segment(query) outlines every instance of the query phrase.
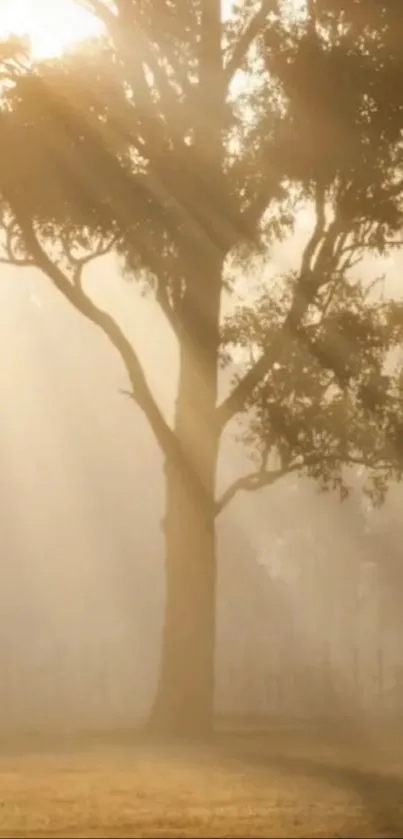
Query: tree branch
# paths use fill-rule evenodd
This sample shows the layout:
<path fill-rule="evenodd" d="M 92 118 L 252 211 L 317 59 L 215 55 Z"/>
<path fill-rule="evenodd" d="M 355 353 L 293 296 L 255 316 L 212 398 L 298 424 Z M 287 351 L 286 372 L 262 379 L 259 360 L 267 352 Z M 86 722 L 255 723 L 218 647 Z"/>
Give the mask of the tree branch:
<path fill-rule="evenodd" d="M 118 352 L 124 364 L 130 383 L 134 400 L 145 414 L 159 444 L 165 454 L 172 451 L 174 434 L 166 422 L 158 406 L 153 397 L 139 359 L 134 349 L 113 317 L 99 307 L 84 293 L 80 281 L 83 268 L 90 260 L 90 256 L 77 263 L 74 283 L 70 281 L 60 268 L 51 260 L 40 243 L 30 222 L 25 216 L 24 212 L 13 206 L 13 211 L 26 248 L 36 266 L 47 275 L 55 287 L 74 308 L 101 330 Z"/>
<path fill-rule="evenodd" d="M 144 60 L 153 76 L 155 87 L 159 95 L 159 102 L 165 118 L 167 125 L 173 125 L 176 133 L 169 132 L 171 141 L 175 145 L 180 128 L 180 124 L 183 120 L 183 109 L 179 98 L 166 70 L 162 64 L 154 46 L 150 42 L 144 33 L 139 31 L 139 36 L 142 40 L 142 45 Z"/>
<path fill-rule="evenodd" d="M 326 229 L 325 204 L 325 188 L 318 183 L 316 190 L 316 221 L 314 229 L 306 245 L 302 256 L 301 265 L 292 303 L 283 325 L 257 361 L 248 371 L 225 400 L 217 408 L 219 426 L 223 428 L 235 414 L 241 411 L 255 389 L 268 373 L 274 364 L 280 359 L 289 338 L 301 333 L 301 324 L 310 305 L 314 302 L 318 292 L 332 277 L 332 259 L 334 263 L 334 245 L 341 230 L 339 217 L 335 217 Z"/>
<path fill-rule="evenodd" d="M 163 313 L 167 319 L 176 337 L 179 338 L 183 331 L 183 326 L 181 320 L 178 316 L 172 304 L 165 284 L 157 282 L 155 294 L 156 296 L 156 301 L 159 305 Z"/>
<path fill-rule="evenodd" d="M 214 502 L 207 494 L 200 477 L 190 463 L 180 440 L 164 418 L 153 396 L 137 354 L 132 345 L 113 317 L 99 307 L 85 294 L 80 283 L 80 271 L 72 283 L 64 273 L 49 257 L 38 239 L 32 224 L 19 200 L 11 193 L 7 198 L 21 233 L 24 246 L 37 268 L 43 272 L 67 301 L 87 319 L 101 330 L 119 354 L 128 375 L 131 388 L 130 396 L 142 410 L 167 461 L 174 464 L 182 471 L 191 491 L 198 497 L 202 508 L 210 512 Z"/>
<path fill-rule="evenodd" d="M 93 16 L 99 19 L 106 28 L 116 23 L 116 17 L 109 5 L 101 0 L 75 0 L 76 4 L 77 5 Z"/>
<path fill-rule="evenodd" d="M 122 3 L 116 2 L 116 14 L 101 0 L 76 0 L 76 3 L 96 17 L 101 21 L 115 42 L 121 45 L 123 54 L 126 58 L 129 79 L 133 77 L 133 67 L 136 67 L 136 78 L 133 86 L 137 96 L 146 104 L 148 116 L 153 115 L 154 124 L 160 123 L 157 117 L 155 106 L 150 94 L 150 88 L 144 72 L 145 64 L 153 75 L 155 86 L 160 96 L 160 106 L 163 106 L 166 127 L 171 123 L 174 133 L 169 131 L 171 143 L 175 143 L 180 123 L 183 119 L 183 109 L 165 67 L 163 66 L 157 53 L 156 45 L 147 35 L 138 20 L 134 29 L 130 11 L 131 7 L 126 0 Z M 189 92 L 183 89 L 183 93 Z"/>
<path fill-rule="evenodd" d="M 288 337 L 298 329 L 307 310 L 320 286 L 305 282 L 311 268 L 311 260 L 324 232 L 324 218 L 322 202 L 318 207 L 317 221 L 314 231 L 305 248 L 301 263 L 300 279 L 297 283 L 293 300 L 289 311 L 283 325 L 258 360 L 248 371 L 225 400 L 217 408 L 219 426 L 223 429 L 233 416 L 243 409 L 248 399 L 263 378 L 270 370 L 274 363 L 278 361 L 284 351 Z"/>
<path fill-rule="evenodd" d="M 241 34 L 230 57 L 227 62 L 224 69 L 224 79 L 227 86 L 229 86 L 235 74 L 242 64 L 252 43 L 260 33 L 270 14 L 276 12 L 277 8 L 277 0 L 262 0 L 260 7 L 256 13 L 252 17 Z"/>
<path fill-rule="evenodd" d="M 110 253 L 117 242 L 117 237 L 114 235 L 104 241 L 101 239 L 92 251 L 84 256 L 78 257 L 74 256 L 71 250 L 69 240 L 62 238 L 62 246 L 65 257 L 73 269 L 73 279 L 74 285 L 80 287 L 82 292 L 82 276 L 84 268 L 94 260 Z"/>
<path fill-rule="evenodd" d="M 312 260 L 325 232 L 326 223 L 325 210 L 325 200 L 326 196 L 324 186 L 318 183 L 316 187 L 315 201 L 316 221 L 313 232 L 305 248 L 302 259 L 301 266 L 301 274 L 306 274 L 312 269 Z"/>
<path fill-rule="evenodd" d="M 216 504 L 216 516 L 218 516 L 229 504 L 240 491 L 253 492 L 270 486 L 282 478 L 288 475 L 314 466 L 323 464 L 327 462 L 336 460 L 335 457 L 318 454 L 310 457 L 294 461 L 286 467 L 282 467 L 275 470 L 261 470 L 247 474 L 235 480 L 224 492 L 218 500 Z M 348 466 L 363 466 L 370 469 L 377 470 L 384 469 L 388 464 L 383 461 L 371 460 L 371 457 L 362 457 L 354 455 L 347 455 L 343 460 L 343 465 Z"/>
<path fill-rule="evenodd" d="M 278 480 L 302 467 L 300 464 L 294 464 L 289 467 L 280 468 L 276 470 L 262 470 L 245 475 L 235 480 L 223 493 L 216 503 L 216 516 L 218 516 L 240 491 L 252 492 L 270 486 Z"/>
<path fill-rule="evenodd" d="M 78 5 L 100 20 L 115 45 L 119 47 L 124 60 L 132 87 L 135 91 L 138 102 L 135 106 L 147 116 L 144 121 L 147 125 L 147 141 L 150 150 L 156 148 L 163 140 L 162 122 L 151 96 L 150 89 L 145 76 L 144 67 L 144 53 L 146 42 L 145 37 L 141 32 L 134 49 L 130 30 L 128 33 L 125 21 L 120 20 L 121 14 L 120 9 L 116 15 L 108 5 L 100 0 L 74 0 Z M 149 55 L 152 55 L 152 48 L 149 44 Z M 154 135 L 156 131 L 158 138 Z"/>
<path fill-rule="evenodd" d="M 222 430 L 235 415 L 243 410 L 248 400 L 255 389 L 271 369 L 274 363 L 278 361 L 284 351 L 298 308 L 302 309 L 299 314 L 301 319 L 308 306 L 302 307 L 297 305 L 297 301 L 295 297 L 283 325 L 257 361 L 245 374 L 232 391 L 221 403 L 217 409 L 217 421 Z"/>

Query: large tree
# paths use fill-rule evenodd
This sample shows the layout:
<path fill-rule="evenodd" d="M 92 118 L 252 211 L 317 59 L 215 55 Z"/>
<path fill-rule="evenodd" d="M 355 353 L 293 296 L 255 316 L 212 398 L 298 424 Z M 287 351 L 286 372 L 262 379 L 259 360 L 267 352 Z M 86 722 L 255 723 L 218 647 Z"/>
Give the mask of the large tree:
<path fill-rule="evenodd" d="M 400 477 L 400 383 L 385 366 L 391 350 L 401 339 L 401 307 L 376 304 L 353 278 L 352 269 L 365 253 L 398 247 L 401 222 L 401 62 L 399 54 L 402 13 L 399 2 L 320 0 L 303 3 L 245 0 L 223 14 L 221 0 L 190 0 L 185 4 L 158 0 L 75 0 L 103 21 L 106 36 L 59 60 L 32 65 L 26 44 L 5 44 L 2 59 L 4 85 L 0 129 L 0 192 L 2 199 L 4 261 L 39 267 L 69 303 L 103 332 L 122 358 L 130 384 L 130 395 L 148 420 L 165 459 L 166 504 L 165 527 L 166 609 L 159 683 L 151 724 L 174 732 L 208 731 L 213 720 L 217 516 L 239 489 L 256 489 L 296 470 L 345 489 L 344 467 L 352 463 L 365 463 L 379 491 L 392 476 Z M 169 426 L 151 392 L 135 349 L 113 317 L 98 307 L 85 290 L 83 272 L 89 261 L 111 250 L 120 254 L 126 272 L 147 284 L 167 318 L 179 344 L 179 375 L 174 424 Z M 222 326 L 222 302 L 240 271 L 256 275 L 268 261 L 274 241 L 291 232 L 302 205 L 310 207 L 315 219 L 296 271 L 277 281 L 270 276 L 261 301 Z M 220 439 L 228 423 L 239 414 L 246 415 L 249 437 L 261 457 L 252 475 L 241 478 L 217 499 L 216 476 Z M 218 401 L 219 370 L 233 344 L 242 344 L 248 367 L 223 401 Z"/>

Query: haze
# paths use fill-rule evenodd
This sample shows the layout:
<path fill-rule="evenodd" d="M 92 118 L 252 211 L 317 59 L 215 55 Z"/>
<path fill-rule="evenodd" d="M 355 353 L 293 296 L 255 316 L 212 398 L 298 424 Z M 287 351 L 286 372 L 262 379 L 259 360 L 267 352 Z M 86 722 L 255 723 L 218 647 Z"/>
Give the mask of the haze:
<path fill-rule="evenodd" d="M 394 16 L 384 5 L 380 25 L 339 18 L 339 5 L 293 0 L 233 5 L 229 0 L 188 4 L 94 0 L 7 0 L 0 11 L 1 130 L 0 135 L 0 517 L 2 556 L 0 575 L 0 835 L 24 836 L 399 836 L 403 827 L 403 621 L 401 612 L 403 335 L 401 164 L 402 108 L 394 86 L 403 73 L 395 48 Z M 234 27 L 222 21 L 233 9 Z"/>
<path fill-rule="evenodd" d="M 69 308 L 39 273 L 1 268 L 1 348 L 0 385 L 3 396 L 0 435 L 3 552 L 0 597 L 0 649 L 8 680 L 3 683 L 2 724 L 32 729 L 39 724 L 99 729 L 117 724 L 129 726 L 148 712 L 156 683 L 163 610 L 163 551 L 161 525 L 163 510 L 162 462 L 148 427 L 131 401 L 121 393 L 127 386 L 120 362 L 106 342 Z M 263 713 L 274 705 L 278 713 L 284 712 L 284 699 L 276 699 L 267 682 L 289 678 L 290 667 L 301 673 L 301 650 L 294 640 L 300 635 L 308 663 L 331 653 L 335 682 L 346 681 L 354 692 L 354 658 L 362 657 L 362 679 L 373 682 L 379 667 L 379 650 L 384 650 L 388 682 L 396 681 L 396 667 L 402 665 L 401 620 L 397 609 L 385 628 L 375 590 L 366 602 L 353 632 L 346 618 L 346 595 L 357 598 L 357 585 L 352 583 L 361 549 L 353 503 L 340 506 L 337 498 L 321 496 L 309 482 L 287 479 L 278 487 L 251 496 L 241 495 L 220 520 L 219 668 L 219 710 Z M 135 335 L 149 379 L 167 415 L 171 413 L 175 388 L 175 343 L 152 301 L 141 296 L 135 285 L 120 278 L 117 264 L 110 258 L 96 262 L 86 279 L 97 300 L 104 302 Z M 249 466 L 242 449 L 232 441 L 232 428 L 222 454 L 221 484 Z M 390 537 L 397 545 L 403 532 L 399 512 L 402 491 L 397 489 L 381 515 L 390 523 Z M 290 247 L 285 244 L 274 254 L 277 268 L 290 263 Z M 398 267 L 389 265 L 389 293 L 397 291 Z M 299 527 L 304 535 L 298 548 L 292 538 L 287 548 L 287 535 Z M 328 620 L 328 599 L 333 589 L 334 621 Z M 363 684 L 353 702 L 370 701 Z M 301 713 L 309 710 L 303 696 L 294 700 Z M 335 585 L 344 587 L 344 600 L 335 595 Z M 290 492 L 298 493 L 298 504 L 290 506 Z M 310 556 L 306 554 L 306 538 L 313 538 Z M 378 265 L 368 265 L 368 275 L 378 271 Z M 272 575 L 279 581 L 274 596 Z M 307 584 L 294 583 L 304 574 Z M 377 547 L 379 559 L 386 546 Z M 304 236 L 304 221 L 297 236 Z"/>

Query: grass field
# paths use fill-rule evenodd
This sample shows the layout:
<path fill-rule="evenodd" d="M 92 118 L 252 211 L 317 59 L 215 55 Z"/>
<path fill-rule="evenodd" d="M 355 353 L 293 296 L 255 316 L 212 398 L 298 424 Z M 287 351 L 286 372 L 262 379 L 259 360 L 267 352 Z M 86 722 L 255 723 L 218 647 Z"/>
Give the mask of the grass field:
<path fill-rule="evenodd" d="M 403 836 L 403 738 L 394 731 L 372 733 L 371 737 L 352 729 L 327 731 L 274 728 L 261 734 L 222 735 L 209 747 L 152 746 L 124 737 L 120 743 L 95 741 L 58 745 L 36 741 L 21 743 L 12 747 L 4 742 L 0 760 L 0 836 L 25 837 L 192 837 L 307 837 L 382 837 Z"/>

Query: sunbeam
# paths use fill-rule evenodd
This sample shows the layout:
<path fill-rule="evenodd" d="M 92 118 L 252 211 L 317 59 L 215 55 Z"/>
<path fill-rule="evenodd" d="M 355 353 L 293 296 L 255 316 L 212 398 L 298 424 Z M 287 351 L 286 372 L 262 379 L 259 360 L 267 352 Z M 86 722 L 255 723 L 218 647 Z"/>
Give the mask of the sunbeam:
<path fill-rule="evenodd" d="M 61 55 L 76 43 L 101 34 L 102 28 L 98 20 L 78 5 L 68 0 L 11 0 L 6 0 L 2 4 L 0 14 L 0 29 L 1 37 L 6 37 L 10 34 L 29 37 L 33 58 L 40 60 Z"/>

